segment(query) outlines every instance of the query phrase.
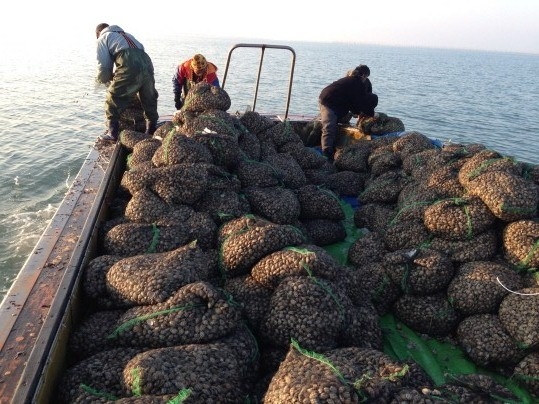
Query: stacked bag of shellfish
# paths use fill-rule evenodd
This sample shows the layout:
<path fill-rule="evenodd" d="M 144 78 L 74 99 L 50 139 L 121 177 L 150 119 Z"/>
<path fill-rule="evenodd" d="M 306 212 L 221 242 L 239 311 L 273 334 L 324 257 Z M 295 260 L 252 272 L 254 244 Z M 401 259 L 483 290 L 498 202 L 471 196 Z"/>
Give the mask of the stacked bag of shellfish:
<path fill-rule="evenodd" d="M 532 276 L 539 265 L 538 168 L 501 155 L 478 144 L 437 147 L 425 136 L 417 132 L 356 142 L 339 150 L 332 165 L 314 149 L 306 147 L 288 122 L 276 123 L 253 111 L 236 117 L 228 113 L 230 99 L 225 91 L 202 82 L 191 90 L 182 109 L 152 137 L 125 129 L 119 139 L 130 153 L 121 185 L 111 207 L 111 216 L 101 229 L 100 254 L 86 265 L 82 281 L 88 312 L 71 337 L 67 349 L 70 362 L 59 383 L 55 402 L 241 403 L 248 402 L 280 403 L 437 402 L 518 402 L 519 396 L 487 374 L 454 375 L 437 384 L 418 363 L 385 354 L 381 317 L 390 314 L 422 336 L 446 339 L 459 346 L 476 365 L 510 376 L 530 393 L 539 396 L 539 282 Z M 347 244 L 344 260 L 337 259 L 326 247 Z M 359 206 L 347 216 L 341 197 L 357 199 Z M 350 239 L 349 226 L 360 230 L 358 238 Z"/>

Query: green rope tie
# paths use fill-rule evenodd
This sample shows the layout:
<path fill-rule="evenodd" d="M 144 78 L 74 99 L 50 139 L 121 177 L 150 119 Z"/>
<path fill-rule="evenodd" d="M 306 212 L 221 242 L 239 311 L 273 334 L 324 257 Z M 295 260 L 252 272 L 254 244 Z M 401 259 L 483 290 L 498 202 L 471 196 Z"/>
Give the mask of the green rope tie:
<path fill-rule="evenodd" d="M 326 357 L 322 354 L 307 350 L 301 347 L 295 339 L 292 339 L 291 342 L 293 347 L 301 354 L 305 356 L 318 361 L 328 366 L 340 382 L 353 388 L 355 393 L 361 398 L 362 402 L 366 401 L 368 399 L 364 393 L 361 390 L 366 381 L 372 379 L 372 375 L 368 373 L 363 374 L 359 379 L 352 381 L 347 380 L 340 370 Z M 394 381 L 405 376 L 405 375 L 409 373 L 409 365 L 404 365 L 400 371 L 391 374 L 382 378 L 386 380 Z"/>
<path fill-rule="evenodd" d="M 156 248 L 159 241 L 160 235 L 160 230 L 155 223 L 152 223 L 152 240 L 146 252 L 147 253 L 154 253 L 156 252 Z"/>
<path fill-rule="evenodd" d="M 180 134 L 176 132 L 175 132 L 171 135 L 166 137 L 163 143 L 162 142 L 163 152 L 163 159 L 165 164 L 168 165 L 170 164 L 169 159 L 169 152 L 170 146 L 174 137 L 175 136 Z"/>
<path fill-rule="evenodd" d="M 467 229 L 467 237 L 468 239 L 472 239 L 473 235 L 473 226 L 469 210 L 468 206 L 463 206 L 463 209 L 467 219 L 466 221 Z"/>
<path fill-rule="evenodd" d="M 106 400 L 114 401 L 118 400 L 118 398 L 111 394 L 97 390 L 85 384 L 81 383 L 80 388 L 84 391 L 90 394 L 95 397 L 100 397 L 108 399 Z"/>
<path fill-rule="evenodd" d="M 301 354 L 305 356 L 320 362 L 328 366 L 331 370 L 343 384 L 349 384 L 345 377 L 337 367 L 333 364 L 322 354 L 307 350 L 303 348 L 299 345 L 298 341 L 293 338 L 292 337 L 291 342 L 292 346 Z"/>
<path fill-rule="evenodd" d="M 403 276 L 402 275 L 400 285 L 402 289 L 406 294 L 409 290 L 409 280 L 411 272 L 411 268 L 408 262 L 404 263 L 405 269 Z"/>
<path fill-rule="evenodd" d="M 168 314 L 185 310 L 190 310 L 199 307 L 205 307 L 205 304 L 188 304 L 184 306 L 173 307 L 169 309 L 158 311 L 134 318 L 125 322 L 114 330 L 106 339 L 112 339 L 117 338 L 120 334 L 129 329 L 134 327 L 137 324 L 153 318 Z"/>
<path fill-rule="evenodd" d="M 521 261 L 521 265 L 525 266 L 523 267 L 528 267 L 528 266 L 536 252 L 539 247 L 539 239 L 535 241 L 535 242 L 530 249 L 524 260 Z"/>
<path fill-rule="evenodd" d="M 471 217 L 468 206 L 470 203 L 470 201 L 464 198 L 455 197 L 457 198 L 448 198 L 437 201 L 433 203 L 433 205 L 441 203 L 445 201 L 449 201 L 453 203 L 454 206 L 458 207 L 462 207 L 465 215 L 466 216 L 467 238 L 469 241 L 473 236 L 473 225 Z"/>
<path fill-rule="evenodd" d="M 393 218 L 389 223 L 389 227 L 395 225 L 398 220 L 399 217 L 407 211 L 416 208 L 416 207 L 429 206 L 431 203 L 427 201 L 416 201 L 418 202 L 413 202 L 405 205 L 400 209 L 397 212 Z"/>
<path fill-rule="evenodd" d="M 130 170 L 132 167 L 132 165 L 133 153 L 130 153 L 127 157 L 127 166 Z"/>
<path fill-rule="evenodd" d="M 487 169 L 491 166 L 501 161 L 507 160 L 515 164 L 515 159 L 511 157 L 503 157 L 499 158 L 496 158 L 488 159 L 484 161 L 475 169 L 471 171 L 468 175 L 468 179 L 471 180 L 482 174 L 483 171 Z"/>
<path fill-rule="evenodd" d="M 536 208 L 532 207 L 528 208 L 526 208 L 511 206 L 502 203 L 498 206 L 501 212 L 510 213 L 514 213 L 519 215 L 534 216 L 536 212 Z"/>
<path fill-rule="evenodd" d="M 141 396 L 141 392 L 140 379 L 141 377 L 140 372 L 140 368 L 136 367 L 138 368 L 133 368 L 131 371 L 131 375 L 133 379 L 132 387 L 132 391 L 133 395 L 137 397 Z"/>
<path fill-rule="evenodd" d="M 339 300 L 330 287 L 326 284 L 322 282 L 316 277 L 314 276 L 312 271 L 310 267 L 306 263 L 302 263 L 302 268 L 306 271 L 309 278 L 318 286 L 324 291 L 334 300 L 338 307 L 340 316 L 343 323 L 345 318 L 344 312 L 344 308 Z M 299 254 L 304 255 L 314 254 L 314 252 L 307 249 L 302 249 L 295 247 L 287 247 L 286 250 L 290 250 Z"/>
<path fill-rule="evenodd" d="M 179 392 L 177 396 L 167 402 L 166 404 L 182 404 L 192 393 L 192 389 L 188 388 L 189 389 L 183 389 Z"/>

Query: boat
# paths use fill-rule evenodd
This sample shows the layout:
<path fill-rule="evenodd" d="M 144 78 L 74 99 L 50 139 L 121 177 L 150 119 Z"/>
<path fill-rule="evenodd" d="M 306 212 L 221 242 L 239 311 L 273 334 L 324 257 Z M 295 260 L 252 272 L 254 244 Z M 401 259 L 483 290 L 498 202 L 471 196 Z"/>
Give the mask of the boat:
<path fill-rule="evenodd" d="M 67 341 L 74 326 L 80 322 L 81 312 L 81 271 L 85 264 L 95 256 L 99 226 L 106 220 L 109 208 L 107 204 L 120 184 L 122 175 L 126 168 L 127 151 L 120 143 L 110 144 L 96 141 L 84 161 L 82 166 L 73 183 L 3 300 L 0 309 L 0 403 L 41 403 L 50 402 L 58 378 L 65 366 Z M 292 85 L 295 51 L 287 46 L 264 44 L 236 44 L 230 50 L 223 81 L 224 87 L 233 50 L 240 48 L 260 48 L 262 65 L 265 49 L 281 49 L 292 52 L 292 63 L 285 115 L 266 114 L 267 118 L 276 121 L 287 119 Z M 251 110 L 255 110 L 260 76 L 259 71 Z M 295 116 L 295 121 L 301 124 L 310 121 L 313 117 Z M 170 115 L 163 118 L 160 125 L 172 119 Z"/>
<path fill-rule="evenodd" d="M 105 143 L 96 141 L 85 160 L 73 184 L 3 300 L 0 312 L 0 403 L 55 403 L 56 389 L 60 379 L 70 363 L 68 347 L 70 337 L 83 320 L 86 310 L 82 287 L 84 267 L 100 254 L 103 224 L 110 218 L 113 200 L 128 166 L 128 150 L 120 143 Z M 287 46 L 263 44 L 237 44 L 232 47 L 229 53 L 222 85 L 225 90 L 228 69 L 234 50 L 246 47 L 261 49 L 260 68 L 263 62 L 265 49 L 278 49 L 290 52 L 292 57 L 290 78 L 284 114 L 264 114 L 262 118 L 274 124 L 283 123 L 292 126 L 306 144 L 316 121 L 315 117 L 289 114 L 289 109 L 295 61 L 295 51 Z M 342 124 L 339 147 L 372 138 L 356 126 L 349 124 Z M 251 112 L 256 112 L 256 107 L 261 69 L 259 68 Z M 520 399 L 532 401 L 531 395 L 520 386 Z M 167 116 L 159 125 L 165 125 L 174 120 L 174 116 Z"/>

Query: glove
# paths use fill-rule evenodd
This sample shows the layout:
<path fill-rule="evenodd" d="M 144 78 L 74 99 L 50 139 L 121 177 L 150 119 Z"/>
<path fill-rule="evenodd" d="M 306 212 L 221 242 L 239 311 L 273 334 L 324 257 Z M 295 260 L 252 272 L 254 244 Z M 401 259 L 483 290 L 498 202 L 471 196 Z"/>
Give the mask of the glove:
<path fill-rule="evenodd" d="M 176 110 L 182 109 L 183 103 L 181 99 L 180 94 L 175 94 L 175 99 L 174 97 L 175 105 Z"/>

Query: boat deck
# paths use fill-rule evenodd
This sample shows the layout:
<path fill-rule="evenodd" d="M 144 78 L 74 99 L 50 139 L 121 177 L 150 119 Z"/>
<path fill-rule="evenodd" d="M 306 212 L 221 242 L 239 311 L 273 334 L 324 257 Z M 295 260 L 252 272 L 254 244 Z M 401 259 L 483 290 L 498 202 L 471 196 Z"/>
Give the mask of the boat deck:
<path fill-rule="evenodd" d="M 68 303 L 77 296 L 72 295 L 91 238 L 88 233 L 94 231 L 94 223 L 100 216 L 99 212 L 106 197 L 107 183 L 115 177 L 108 173 L 124 160 L 117 157 L 121 150 L 121 145 L 96 143 L 89 152 L 75 180 L 67 193 L 53 218 L 33 250 L 5 297 L 0 308 L 0 397 L 12 397 L 13 402 L 30 402 L 36 388 L 35 382 L 47 383 L 40 375 L 53 376 L 56 372 L 45 371 L 47 367 L 56 367 L 59 371 L 62 367 L 52 359 L 55 351 L 64 347 L 52 347 L 56 333 L 62 334 L 62 328 L 67 329 L 65 322 L 72 318 L 74 312 L 63 318 L 66 308 L 77 307 Z"/>

